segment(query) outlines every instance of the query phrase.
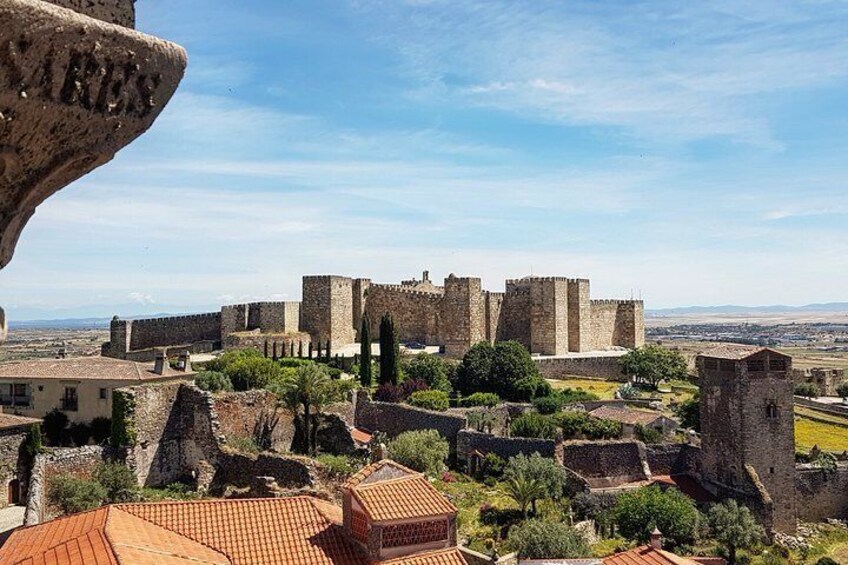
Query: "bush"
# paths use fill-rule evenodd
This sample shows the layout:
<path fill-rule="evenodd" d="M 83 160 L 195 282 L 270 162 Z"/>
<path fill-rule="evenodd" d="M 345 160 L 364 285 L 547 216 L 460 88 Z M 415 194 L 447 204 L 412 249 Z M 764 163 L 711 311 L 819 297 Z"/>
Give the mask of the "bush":
<path fill-rule="evenodd" d="M 139 488 L 136 477 L 130 468 L 120 463 L 102 463 L 96 468 L 93 475 L 94 479 L 105 489 L 106 493 L 105 499 L 109 503 L 117 503 L 135 501 L 139 495 Z"/>
<path fill-rule="evenodd" d="M 202 390 L 212 392 L 229 391 L 233 391 L 233 385 L 229 377 L 225 373 L 214 371 L 204 371 L 196 375 L 194 382 L 195 385 Z"/>
<path fill-rule="evenodd" d="M 564 467 L 554 459 L 541 456 L 538 452 L 528 456 L 520 455 L 510 458 L 504 470 L 504 478 L 508 480 L 519 476 L 538 481 L 543 485 L 545 492 L 545 498 L 557 500 L 563 497 L 564 492 L 568 479 L 568 475 Z"/>
<path fill-rule="evenodd" d="M 584 557 L 589 554 L 590 548 L 581 534 L 564 523 L 531 519 L 510 528 L 507 540 L 509 547 L 516 551 L 521 559 L 559 559 Z"/>
<path fill-rule="evenodd" d="M 107 490 L 96 481 L 77 477 L 67 473 L 62 473 L 49 482 L 48 500 L 65 514 L 81 512 L 94 509 L 102 505 L 107 498 Z"/>
<path fill-rule="evenodd" d="M 829 557 L 825 556 L 820 558 L 820 559 L 816 561 L 815 565 L 839 565 L 835 560 Z"/>
<path fill-rule="evenodd" d="M 553 418 L 534 412 L 529 412 L 521 415 L 511 422 L 510 427 L 510 436 L 515 437 L 535 438 L 544 439 L 555 439 L 557 435 L 557 428 Z"/>
<path fill-rule="evenodd" d="M 448 365 L 445 360 L 438 356 L 421 352 L 405 364 L 403 372 L 407 379 L 418 380 L 425 381 L 430 388 L 450 393 L 452 389 L 450 382 L 448 378 L 449 372 Z"/>
<path fill-rule="evenodd" d="M 480 507 L 479 511 L 480 521 L 483 525 L 503 527 L 512 525 L 521 521 L 523 516 L 520 510 L 515 508 L 501 509 L 487 503 L 483 503 Z"/>
<path fill-rule="evenodd" d="M 227 438 L 226 444 L 233 449 L 241 453 L 257 455 L 262 452 L 262 450 L 253 437 L 236 436 L 232 436 Z"/>
<path fill-rule="evenodd" d="M 639 424 L 635 428 L 635 432 L 636 438 L 646 444 L 658 444 L 663 442 L 663 433 L 655 428 L 643 426 Z"/>
<path fill-rule="evenodd" d="M 75 446 L 79 447 L 87 445 L 91 437 L 91 429 L 89 425 L 85 423 L 80 422 L 69 425 L 68 433 Z"/>
<path fill-rule="evenodd" d="M 647 384 L 654 388 L 663 380 L 683 379 L 687 378 L 687 361 L 679 351 L 665 348 L 659 345 L 649 344 L 630 351 L 618 359 L 625 375 L 633 375 L 639 382 Z"/>
<path fill-rule="evenodd" d="M 374 401 L 397 403 L 402 402 L 405 398 L 403 389 L 400 386 L 389 383 L 385 383 L 378 386 L 373 395 Z"/>
<path fill-rule="evenodd" d="M 449 407 L 449 398 L 447 393 L 440 390 L 429 390 L 425 391 L 420 391 L 412 393 L 406 402 L 412 406 L 440 412 L 446 411 Z"/>
<path fill-rule="evenodd" d="M 404 400 L 416 392 L 429 390 L 429 386 L 426 381 L 418 379 L 405 379 L 400 385 Z"/>
<path fill-rule="evenodd" d="M 41 430 L 41 423 L 36 423 L 31 425 L 24 441 L 21 446 L 21 450 L 29 459 L 33 458 L 38 454 L 44 451 L 42 431 Z"/>
<path fill-rule="evenodd" d="M 798 396 L 809 398 L 815 398 L 820 396 L 821 392 L 819 388 L 816 384 L 812 383 L 800 383 L 795 386 L 794 394 Z"/>
<path fill-rule="evenodd" d="M 621 437 L 623 433 L 623 427 L 621 423 L 610 420 L 601 419 L 590 417 L 587 422 L 583 430 L 583 435 L 588 439 L 598 440 L 609 439 L 616 439 Z"/>
<path fill-rule="evenodd" d="M 355 473 L 359 467 L 359 463 L 347 456 L 341 455 L 321 454 L 316 457 L 316 462 L 325 467 L 329 475 L 334 478 L 341 479 L 345 479 Z"/>
<path fill-rule="evenodd" d="M 359 382 L 354 379 L 338 379 L 336 380 L 332 380 L 329 385 L 330 389 L 330 402 L 347 402 L 350 397 L 351 392 L 359 388 Z"/>
<path fill-rule="evenodd" d="M 460 400 L 460 406 L 465 407 L 476 407 L 480 406 L 487 407 L 496 407 L 501 401 L 497 394 L 478 392 Z"/>
<path fill-rule="evenodd" d="M 485 392 L 494 393 L 508 400 L 515 401 L 528 401 L 535 397 L 546 396 L 551 392 L 550 385 L 539 376 L 538 370 L 529 353 L 520 343 L 514 341 L 498 342 L 493 346 L 487 342 L 476 343 L 465 355 L 455 374 L 454 388 L 464 395 L 470 395 L 476 392 Z"/>
<path fill-rule="evenodd" d="M 69 420 L 66 414 L 55 407 L 43 417 L 42 430 L 48 445 L 55 446 L 60 446 L 66 444 L 69 438 L 67 427 L 68 429 Z"/>
<path fill-rule="evenodd" d="M 579 388 L 575 389 L 569 388 L 565 388 L 554 392 L 561 398 L 563 406 L 576 403 L 598 400 L 599 398 L 596 394 Z"/>
<path fill-rule="evenodd" d="M 549 415 L 550 414 L 554 414 L 558 412 L 562 409 L 563 403 L 562 397 L 556 394 L 554 394 L 547 396 L 533 399 L 533 404 L 536 410 L 541 414 Z"/>
<path fill-rule="evenodd" d="M 639 397 L 639 390 L 630 383 L 623 383 L 617 390 L 617 396 L 622 399 L 629 400 L 635 399 Z"/>
<path fill-rule="evenodd" d="M 838 385 L 836 389 L 836 392 L 838 396 L 844 398 L 848 398 L 848 383 L 843 383 L 839 385 Z"/>
<path fill-rule="evenodd" d="M 701 432 L 700 421 L 700 399 L 697 393 L 693 398 L 686 400 L 679 405 L 676 410 L 676 414 L 680 418 L 681 424 L 684 428 L 691 429 L 697 432 Z"/>
<path fill-rule="evenodd" d="M 613 513 L 614 519 L 623 537 L 643 543 L 649 541 L 651 531 L 656 527 L 662 532 L 670 548 L 693 542 L 701 522 L 701 516 L 691 499 L 676 489 L 663 490 L 655 486 L 650 486 L 622 494 L 618 497 Z"/>
<path fill-rule="evenodd" d="M 306 359 L 295 358 L 291 357 L 279 358 L 277 362 L 281 368 L 298 368 L 298 367 L 312 364 L 314 361 Z"/>
<path fill-rule="evenodd" d="M 111 430 L 112 424 L 111 419 L 103 417 L 96 417 L 91 422 L 90 426 L 92 438 L 95 444 L 101 445 L 108 440 L 111 434 Z"/>
<path fill-rule="evenodd" d="M 388 443 L 389 456 L 395 461 L 414 470 L 436 477 L 444 468 L 449 454 L 449 443 L 434 430 L 414 430 L 402 433 Z"/>
<path fill-rule="evenodd" d="M 561 430 L 564 439 L 574 439 L 582 436 L 584 429 L 587 427 L 590 417 L 586 412 L 580 411 L 567 411 L 559 413 L 555 417 L 555 423 Z"/>
<path fill-rule="evenodd" d="M 225 369 L 224 373 L 230 380 L 234 390 L 241 391 L 263 388 L 280 377 L 282 374 L 282 368 L 273 360 L 262 357 L 247 357 L 234 362 Z"/>
<path fill-rule="evenodd" d="M 489 477 L 498 478 L 502 476 L 507 462 L 502 457 L 489 451 L 484 458 L 482 464 L 482 472 L 484 476 Z"/>

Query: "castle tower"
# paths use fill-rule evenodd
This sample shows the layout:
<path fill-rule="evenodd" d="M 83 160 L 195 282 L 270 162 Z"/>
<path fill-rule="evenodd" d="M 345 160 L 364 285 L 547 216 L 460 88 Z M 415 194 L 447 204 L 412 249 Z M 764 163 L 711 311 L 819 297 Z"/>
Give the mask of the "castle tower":
<path fill-rule="evenodd" d="M 722 497 L 740 498 L 751 506 L 768 528 L 785 533 L 795 532 L 797 522 L 795 491 L 795 454 L 793 399 L 794 385 L 791 373 L 792 358 L 772 349 L 735 346 L 722 346 L 699 356 L 696 361 L 700 378 L 700 412 L 702 435 L 702 473 L 706 485 Z"/>
<path fill-rule="evenodd" d="M 575 352 L 585 352 L 592 350 L 591 337 L 591 316 L 590 293 L 590 281 L 586 279 L 569 279 L 567 283 L 568 336 L 568 351 Z"/>
<path fill-rule="evenodd" d="M 569 319 L 568 280 L 560 277 L 530 278 L 531 313 L 530 326 L 530 351 L 544 355 L 561 355 L 567 353 L 569 349 Z"/>
<path fill-rule="evenodd" d="M 301 330 L 310 334 L 312 340 L 324 343 L 330 339 L 335 347 L 355 343 L 353 295 L 353 280 L 347 277 L 326 275 L 303 277 L 303 295 L 301 309 Z"/>
<path fill-rule="evenodd" d="M 444 280 L 444 299 L 442 305 L 442 324 L 446 355 L 453 357 L 461 357 L 475 344 L 486 339 L 486 334 L 484 321 L 485 313 L 485 301 L 482 290 L 482 283 L 480 278 L 468 277 L 457 277 L 452 274 Z"/>

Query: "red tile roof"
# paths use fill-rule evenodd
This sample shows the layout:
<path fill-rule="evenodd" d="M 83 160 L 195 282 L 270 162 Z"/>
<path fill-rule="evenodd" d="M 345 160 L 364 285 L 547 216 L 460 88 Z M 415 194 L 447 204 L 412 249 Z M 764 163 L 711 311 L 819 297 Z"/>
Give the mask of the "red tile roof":
<path fill-rule="evenodd" d="M 392 478 L 397 478 L 419 474 L 412 470 L 389 459 L 384 459 L 364 467 L 359 471 L 350 477 L 342 486 L 341 488 L 350 489 L 366 482 L 370 482 Z"/>
<path fill-rule="evenodd" d="M 114 380 L 143 381 L 182 378 L 188 378 L 195 374 L 178 371 L 168 368 L 163 375 L 153 373 L 152 365 L 105 357 L 80 357 L 61 359 L 42 359 L 4 363 L 0 364 L 0 378 L 11 379 L 56 379 L 79 380 Z"/>
<path fill-rule="evenodd" d="M 467 562 L 460 551 L 455 548 L 429 552 L 382 561 L 378 565 L 467 565 Z"/>
<path fill-rule="evenodd" d="M 0 412 L 0 430 L 28 426 L 40 422 L 40 419 L 31 418 L 9 414 L 7 414 Z"/>
<path fill-rule="evenodd" d="M 370 443 L 372 436 L 371 434 L 359 428 L 354 427 L 351 431 L 351 436 L 355 443 L 366 444 Z"/>
<path fill-rule="evenodd" d="M 693 478 L 687 475 L 656 475 L 652 477 L 652 483 L 657 484 L 675 487 L 683 493 L 699 503 L 706 503 L 715 502 L 715 497 Z"/>
<path fill-rule="evenodd" d="M 789 356 L 776 350 L 770 348 L 736 344 L 723 344 L 701 352 L 698 356 L 731 360 L 742 360 L 762 352 L 767 351 L 773 354 L 783 357 L 789 357 Z"/>
<path fill-rule="evenodd" d="M 627 551 L 615 554 L 602 560 L 603 565 L 698 565 L 695 561 L 681 557 L 667 551 L 656 549 L 651 546 L 647 545 Z"/>

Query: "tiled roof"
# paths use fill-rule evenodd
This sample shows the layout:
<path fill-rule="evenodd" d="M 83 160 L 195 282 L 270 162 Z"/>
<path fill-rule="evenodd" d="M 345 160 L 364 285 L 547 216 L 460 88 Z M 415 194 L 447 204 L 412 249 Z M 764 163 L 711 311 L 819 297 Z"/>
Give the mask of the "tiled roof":
<path fill-rule="evenodd" d="M 683 493 L 699 503 L 709 503 L 715 501 L 715 497 L 693 478 L 687 475 L 656 475 L 652 477 L 654 484 L 660 483 L 661 484 L 675 487 Z"/>
<path fill-rule="evenodd" d="M 733 360 L 742 360 L 760 352 L 767 351 L 787 358 L 787 355 L 766 347 L 760 347 L 736 344 L 725 344 L 703 351 L 699 355 L 705 357 Z"/>
<path fill-rule="evenodd" d="M 350 477 L 342 486 L 342 488 L 350 489 L 364 483 L 391 478 L 397 478 L 412 475 L 417 475 L 418 473 L 389 459 L 383 459 L 365 467 Z"/>
<path fill-rule="evenodd" d="M 9 414 L 7 414 L 0 412 L 0 430 L 32 425 L 41 421 L 40 419 L 31 418 Z"/>
<path fill-rule="evenodd" d="M 467 562 L 460 551 L 455 548 L 448 549 L 423 553 L 414 555 L 406 556 L 379 562 L 379 565 L 467 565 Z"/>
<path fill-rule="evenodd" d="M 357 443 L 364 444 L 368 444 L 372 438 L 371 434 L 359 428 L 355 427 L 351 429 L 351 436 L 353 440 Z"/>
<path fill-rule="evenodd" d="M 153 373 L 152 366 L 131 361 L 115 359 L 106 357 L 80 357 L 61 359 L 44 359 L 10 362 L 0 364 L 0 379 L 55 379 L 78 380 L 118 380 L 137 381 L 158 380 L 172 378 L 189 377 L 194 373 L 185 373 L 168 368 L 163 375 Z"/>
<path fill-rule="evenodd" d="M 59 563 L 63 565 L 116 565 L 121 562 L 142 565 L 236 565 L 260 563 L 264 565 L 360 565 L 366 561 L 358 548 L 348 540 L 339 526 L 340 510 L 328 503 L 309 497 L 279 499 L 248 499 L 116 505 L 66 517 L 16 531 L 0 550 L 0 562 L 15 565 L 41 565 L 47 563 Z"/>
<path fill-rule="evenodd" d="M 630 408 L 611 406 L 600 406 L 590 412 L 590 415 L 597 418 L 611 420 L 625 424 L 634 425 L 649 425 L 653 423 L 658 419 L 662 417 L 662 414 L 656 411 L 635 410 Z"/>
<path fill-rule="evenodd" d="M 698 565 L 694 560 L 681 557 L 667 551 L 656 549 L 649 545 L 646 545 L 627 551 L 615 554 L 602 560 L 603 565 Z"/>
<path fill-rule="evenodd" d="M 351 489 L 352 495 L 360 504 L 364 512 L 374 522 L 431 517 L 457 513 L 457 508 L 451 504 L 421 473 L 400 478 L 384 480 L 367 484 L 361 484 Z"/>

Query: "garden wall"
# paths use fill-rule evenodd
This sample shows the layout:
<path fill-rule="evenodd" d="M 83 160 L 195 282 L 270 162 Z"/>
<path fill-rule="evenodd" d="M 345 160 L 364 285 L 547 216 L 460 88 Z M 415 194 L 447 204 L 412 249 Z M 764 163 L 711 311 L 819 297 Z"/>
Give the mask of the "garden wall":
<path fill-rule="evenodd" d="M 285 457 L 273 454 L 250 455 L 223 449 L 218 458 L 218 469 L 209 487 L 209 493 L 214 496 L 234 496 L 233 489 L 240 490 L 247 496 L 268 496 L 274 493 L 267 491 L 268 478 L 272 479 L 280 489 L 299 489 L 314 486 L 312 463 L 307 458 Z"/>
<path fill-rule="evenodd" d="M 646 446 L 647 459 L 650 470 L 653 475 L 689 475 L 693 477 L 701 476 L 701 448 L 686 444 L 659 444 Z"/>
<path fill-rule="evenodd" d="M 562 459 L 563 465 L 587 480 L 591 488 L 610 488 L 633 482 L 647 480 L 650 476 L 645 445 L 637 441 L 569 441 L 562 444 Z"/>
<path fill-rule="evenodd" d="M 467 419 L 463 416 L 448 413 L 436 412 L 401 404 L 371 401 L 366 394 L 359 394 L 356 399 L 355 426 L 371 432 L 385 432 L 390 438 L 406 431 L 416 430 L 433 429 L 450 442 L 451 453 L 456 453 L 458 433 L 467 427 Z"/>
<path fill-rule="evenodd" d="M 799 520 L 811 522 L 821 521 L 828 518 L 848 519 L 848 466 L 840 465 L 837 471 L 825 473 L 822 469 L 813 468 L 806 466 L 799 466 L 796 471 L 796 500 Z"/>
<path fill-rule="evenodd" d="M 585 356 L 553 357 L 533 358 L 540 373 L 544 378 L 561 379 L 571 376 L 599 377 L 612 380 L 626 382 L 627 378 L 622 372 L 619 362 L 619 355 L 599 356 L 593 355 Z"/>
<path fill-rule="evenodd" d="M 254 429 L 258 420 L 265 417 L 279 417 L 277 425 L 272 435 L 272 449 L 276 451 L 290 451 L 295 430 L 292 414 L 288 411 L 277 406 L 277 396 L 267 390 L 250 390 L 252 391 L 223 393 L 213 396 L 213 407 L 217 416 L 219 433 L 226 438 L 252 438 L 254 434 Z"/>
<path fill-rule="evenodd" d="M 516 438 L 502 437 L 470 430 L 462 430 L 457 435 L 457 459 L 459 464 L 467 464 L 470 456 L 475 450 L 484 453 L 493 453 L 506 460 L 520 454 L 528 456 L 534 453 L 538 453 L 543 456 L 561 460 L 561 446 L 555 440 L 528 438 Z"/>
<path fill-rule="evenodd" d="M 806 407 L 823 413 L 841 416 L 848 417 L 848 406 L 837 404 L 826 404 L 810 400 L 796 395 L 794 398 L 794 404 L 800 406 Z"/>

